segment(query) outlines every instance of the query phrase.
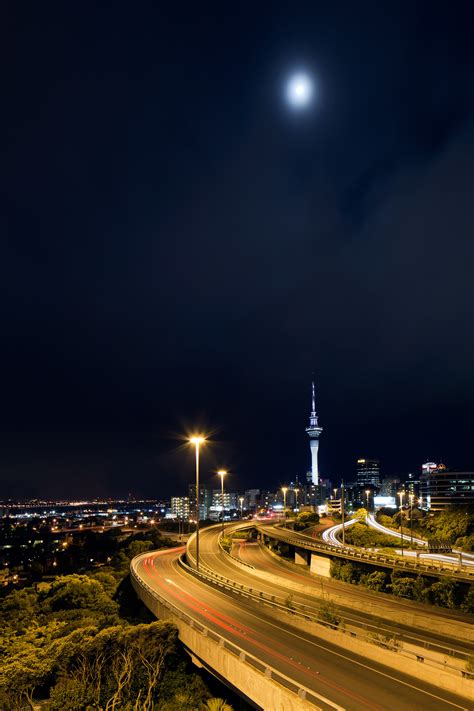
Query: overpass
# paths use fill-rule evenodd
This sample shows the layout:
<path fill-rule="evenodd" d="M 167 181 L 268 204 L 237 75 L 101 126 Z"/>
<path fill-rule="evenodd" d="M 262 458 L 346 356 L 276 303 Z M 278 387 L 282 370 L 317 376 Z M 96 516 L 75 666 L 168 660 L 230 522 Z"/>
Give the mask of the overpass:
<path fill-rule="evenodd" d="M 335 559 L 344 559 L 369 565 L 436 577 L 449 577 L 462 582 L 474 583 L 474 566 L 463 565 L 458 561 L 449 562 L 446 558 L 439 557 L 438 561 L 435 556 L 428 559 L 406 556 L 388 555 L 341 544 L 336 544 L 315 539 L 304 534 L 274 525 L 260 525 L 256 527 L 264 541 L 274 540 L 287 545 L 294 550 L 295 562 L 310 565 L 315 572 L 326 577 L 330 577 L 330 560 Z"/>
<path fill-rule="evenodd" d="M 465 699 L 454 691 L 442 691 L 431 684 L 408 677 L 403 671 L 387 668 L 383 653 L 392 653 L 374 646 L 376 659 L 368 660 L 362 649 L 348 649 L 348 645 L 337 638 L 338 633 L 313 620 L 308 612 L 304 621 L 291 609 L 275 600 L 265 599 L 265 593 L 255 587 L 253 592 L 242 584 L 239 591 L 218 578 L 224 569 L 237 578 L 235 562 L 218 548 L 218 528 L 202 531 L 202 557 L 201 574 L 187 565 L 182 558 L 183 549 L 143 554 L 132 561 L 132 582 L 139 596 L 160 619 L 171 619 L 178 625 L 180 637 L 197 663 L 202 664 L 240 691 L 258 707 L 271 710 L 316 708 L 365 709 L 381 711 L 396 705 L 400 709 L 413 709 L 415 702 L 425 709 L 453 708 L 467 708 Z M 455 688 L 463 690 L 466 680 L 457 678 Z M 240 568 L 250 575 L 252 567 L 241 564 Z M 192 542 L 189 547 L 191 563 L 193 556 Z"/>

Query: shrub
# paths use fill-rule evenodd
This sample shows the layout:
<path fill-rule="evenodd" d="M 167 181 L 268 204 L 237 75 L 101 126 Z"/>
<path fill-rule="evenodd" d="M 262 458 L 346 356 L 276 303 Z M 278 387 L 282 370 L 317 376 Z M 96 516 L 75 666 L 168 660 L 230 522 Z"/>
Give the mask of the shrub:
<path fill-rule="evenodd" d="M 342 620 L 338 613 L 336 605 L 332 601 L 323 602 L 318 612 L 318 620 L 326 626 L 336 629 L 340 626 Z"/>
<path fill-rule="evenodd" d="M 369 589 L 376 591 L 383 591 L 385 587 L 386 583 L 386 574 L 381 571 L 377 571 L 360 576 L 360 583 L 364 585 Z"/>

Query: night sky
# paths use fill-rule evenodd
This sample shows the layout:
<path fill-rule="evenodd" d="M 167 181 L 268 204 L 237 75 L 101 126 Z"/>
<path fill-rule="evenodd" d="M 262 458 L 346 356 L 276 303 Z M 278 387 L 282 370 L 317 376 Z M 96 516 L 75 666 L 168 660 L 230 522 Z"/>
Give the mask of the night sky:
<path fill-rule="evenodd" d="M 379 457 L 385 475 L 413 472 L 428 458 L 455 467 L 473 467 L 474 385 L 474 85 L 473 2 L 417 2 L 199 3 L 117 2 L 10 3 L 2 18 L 3 76 L 0 242 L 1 304 L 0 496 L 180 495 L 194 476 L 192 453 L 178 437 L 202 427 L 214 436 L 203 462 L 203 480 L 218 483 L 211 470 L 224 466 L 230 469 L 229 488 L 274 487 L 304 474 L 310 463 L 307 427 L 312 370 L 316 373 L 317 407 L 323 429 L 320 447 L 321 474 L 335 481 L 353 478 L 357 456 Z M 297 113 L 283 101 L 287 75 L 302 67 L 314 77 L 317 92 L 311 108 Z"/>

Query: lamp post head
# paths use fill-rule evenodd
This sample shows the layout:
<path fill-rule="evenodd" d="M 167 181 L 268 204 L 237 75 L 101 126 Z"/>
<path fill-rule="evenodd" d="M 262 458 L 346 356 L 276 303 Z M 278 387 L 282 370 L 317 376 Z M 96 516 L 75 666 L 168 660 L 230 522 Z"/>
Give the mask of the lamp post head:
<path fill-rule="evenodd" d="M 206 441 L 205 437 L 198 435 L 190 438 L 189 441 L 192 444 L 198 446 Z"/>
<path fill-rule="evenodd" d="M 223 478 L 227 473 L 227 471 L 225 470 L 220 470 L 216 473 Z"/>
<path fill-rule="evenodd" d="M 288 487 L 282 487 L 281 489 L 284 494 L 286 494 L 287 490 L 288 492 Z"/>

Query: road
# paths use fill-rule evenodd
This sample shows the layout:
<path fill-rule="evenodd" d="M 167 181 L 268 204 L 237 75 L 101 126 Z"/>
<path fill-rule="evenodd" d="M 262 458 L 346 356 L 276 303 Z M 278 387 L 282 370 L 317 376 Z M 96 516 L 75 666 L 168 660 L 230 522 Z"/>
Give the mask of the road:
<path fill-rule="evenodd" d="M 320 639 L 308 632 L 300 631 L 285 622 L 276 621 L 260 606 L 245 600 L 232 598 L 196 579 L 177 566 L 177 559 L 182 549 L 151 553 L 140 562 L 139 576 L 151 587 L 169 599 L 180 609 L 213 629 L 227 639 L 326 699 L 330 702 L 350 711 L 386 711 L 395 708 L 400 711 L 413 711 L 420 709 L 468 709 L 465 700 L 366 659 Z M 202 563 L 217 565 L 221 570 L 229 564 L 221 562 L 224 556 L 215 549 L 217 537 L 210 529 L 201 533 Z M 334 708 L 329 703 L 321 704 L 323 709 Z"/>
<path fill-rule="evenodd" d="M 287 583 L 292 583 L 291 593 L 293 602 L 306 606 L 309 610 L 314 609 L 314 615 L 317 616 L 317 603 L 330 593 L 347 598 L 347 603 L 339 606 L 346 622 L 356 627 L 374 626 L 374 632 L 396 634 L 399 639 L 444 653 L 458 654 L 463 658 L 468 654 L 474 653 L 474 645 L 469 641 L 455 640 L 437 633 L 436 619 L 451 619 L 466 622 L 466 616 L 454 611 L 440 609 L 433 612 L 433 629 L 429 632 L 425 630 L 414 630 L 409 626 L 393 622 L 399 612 L 413 614 L 415 606 L 410 601 L 378 595 L 361 587 L 350 585 L 331 579 L 316 577 L 307 568 L 301 565 L 296 572 L 294 566 L 278 559 L 265 547 L 253 542 L 244 542 L 234 547 L 235 553 L 242 561 L 260 570 L 278 577 L 282 580 L 279 586 L 273 577 L 267 582 L 260 576 L 253 575 L 252 569 L 244 569 L 234 564 L 231 557 L 222 554 L 218 544 L 218 532 L 211 528 L 201 533 L 201 562 L 207 569 L 245 586 L 269 594 L 286 598 L 290 590 Z M 374 595 L 384 612 L 384 619 L 359 610 L 363 607 L 370 608 L 374 601 Z M 356 599 L 360 602 L 359 609 L 355 609 L 353 604 Z"/>
<path fill-rule="evenodd" d="M 474 555 L 457 550 L 453 550 L 453 554 L 420 553 L 420 557 L 426 559 L 438 560 L 442 562 L 459 563 L 459 554 L 461 554 L 463 565 L 474 566 Z M 402 537 L 401 533 L 392 529 L 383 526 L 377 522 L 373 514 L 369 514 L 367 518 L 368 525 L 376 530 L 380 533 L 401 539 Z M 424 546 L 428 545 L 428 541 L 413 536 L 414 543 Z M 404 549 L 404 555 L 411 555 L 416 556 L 416 552 Z M 411 540 L 411 536 L 407 535 L 405 531 L 402 538 L 407 542 Z"/>

